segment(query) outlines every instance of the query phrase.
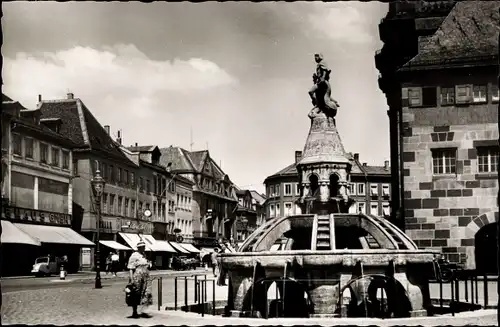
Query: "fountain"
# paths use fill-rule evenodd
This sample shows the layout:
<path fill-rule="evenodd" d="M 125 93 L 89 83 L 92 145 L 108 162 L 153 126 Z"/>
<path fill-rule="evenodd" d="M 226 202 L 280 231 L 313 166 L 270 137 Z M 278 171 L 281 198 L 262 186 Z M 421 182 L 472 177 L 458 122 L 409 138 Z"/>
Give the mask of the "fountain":
<path fill-rule="evenodd" d="M 268 303 L 267 292 L 271 282 L 275 282 L 280 298 L 274 305 L 280 307 L 282 317 L 333 317 L 337 316 L 358 317 L 405 317 L 426 315 L 431 306 L 428 280 L 434 276 L 433 262 L 439 251 L 418 249 L 414 242 L 388 220 L 373 215 L 347 213 L 354 202 L 350 196 L 348 186 L 351 164 L 347 157 L 336 127 L 335 117 L 339 106 L 337 102 L 330 97 L 329 70 L 321 55 L 315 55 L 317 66 L 313 79 L 315 84 L 309 93 L 314 106 L 309 115 L 311 125 L 301 160 L 297 165 L 301 194 L 297 203 L 305 214 L 270 219 L 247 238 L 237 252 L 222 254 L 220 258 L 221 267 L 229 276 L 228 308 L 233 316 L 267 317 L 272 306 Z M 281 244 L 279 251 L 270 251 L 275 242 Z M 350 298 L 343 295 L 347 289 L 351 294 Z"/>

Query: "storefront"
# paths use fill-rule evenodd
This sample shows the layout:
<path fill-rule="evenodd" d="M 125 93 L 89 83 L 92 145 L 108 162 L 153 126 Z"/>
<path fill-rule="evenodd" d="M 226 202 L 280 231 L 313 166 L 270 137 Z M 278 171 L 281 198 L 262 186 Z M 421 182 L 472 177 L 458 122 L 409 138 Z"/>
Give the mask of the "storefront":
<path fill-rule="evenodd" d="M 71 273 L 79 271 L 80 266 L 80 249 L 83 247 L 93 247 L 96 245 L 84 237 L 71 229 L 71 215 L 67 214 L 9 206 L 2 206 L 2 242 L 3 270 L 6 275 L 29 275 L 35 259 L 40 256 L 52 255 L 56 257 L 61 257 L 66 255 L 68 258 L 67 270 Z"/>

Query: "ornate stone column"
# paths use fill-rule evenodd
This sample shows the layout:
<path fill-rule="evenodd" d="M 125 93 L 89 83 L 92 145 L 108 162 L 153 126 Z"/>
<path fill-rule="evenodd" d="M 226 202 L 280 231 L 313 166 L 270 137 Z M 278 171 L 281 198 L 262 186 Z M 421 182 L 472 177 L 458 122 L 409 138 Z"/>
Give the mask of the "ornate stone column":
<path fill-rule="evenodd" d="M 320 193 L 320 200 L 325 203 L 329 201 L 330 196 L 329 183 L 328 181 L 321 181 L 320 183 L 319 181 Z"/>

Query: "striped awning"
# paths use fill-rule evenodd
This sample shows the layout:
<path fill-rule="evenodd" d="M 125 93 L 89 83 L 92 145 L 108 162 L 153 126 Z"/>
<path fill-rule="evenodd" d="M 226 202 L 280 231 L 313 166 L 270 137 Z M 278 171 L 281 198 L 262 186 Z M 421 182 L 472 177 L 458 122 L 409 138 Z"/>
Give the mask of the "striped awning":
<path fill-rule="evenodd" d="M 132 249 L 119 243 L 115 241 L 109 240 L 100 240 L 99 243 L 104 245 L 110 248 L 117 250 L 132 250 Z"/>
<path fill-rule="evenodd" d="M 177 243 L 181 246 L 186 250 L 191 253 L 200 253 L 201 251 L 192 245 L 193 244 L 187 243 Z"/>
<path fill-rule="evenodd" d="M 185 254 L 189 254 L 190 252 L 183 247 L 178 243 L 176 242 L 171 242 L 173 241 L 169 242 L 175 250 L 176 250 L 181 253 Z"/>
<path fill-rule="evenodd" d="M 124 233 L 120 232 L 119 234 L 123 239 L 133 250 L 137 250 L 137 244 L 141 241 L 143 241 L 146 245 L 146 251 L 155 251 L 154 248 L 156 240 L 151 236 L 153 235 L 134 234 L 130 233 Z"/>

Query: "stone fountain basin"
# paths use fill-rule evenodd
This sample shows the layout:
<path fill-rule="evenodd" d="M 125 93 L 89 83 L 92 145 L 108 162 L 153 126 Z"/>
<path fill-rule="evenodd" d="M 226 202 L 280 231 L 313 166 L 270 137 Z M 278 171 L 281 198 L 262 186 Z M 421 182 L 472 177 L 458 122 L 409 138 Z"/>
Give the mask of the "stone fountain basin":
<path fill-rule="evenodd" d="M 324 266 L 341 265 L 347 267 L 353 267 L 360 263 L 364 266 L 386 266 L 391 262 L 397 266 L 404 266 L 408 264 L 427 264 L 432 262 L 440 254 L 440 250 L 394 250 L 388 249 L 366 250 L 351 250 L 346 249 L 342 250 L 319 251 L 315 250 L 272 251 L 225 253 L 220 256 L 221 267 L 231 270 L 234 268 L 253 268 L 256 262 L 265 267 L 271 267 L 282 268 L 287 264 L 295 262 L 301 266 L 312 266 L 319 267 Z"/>

